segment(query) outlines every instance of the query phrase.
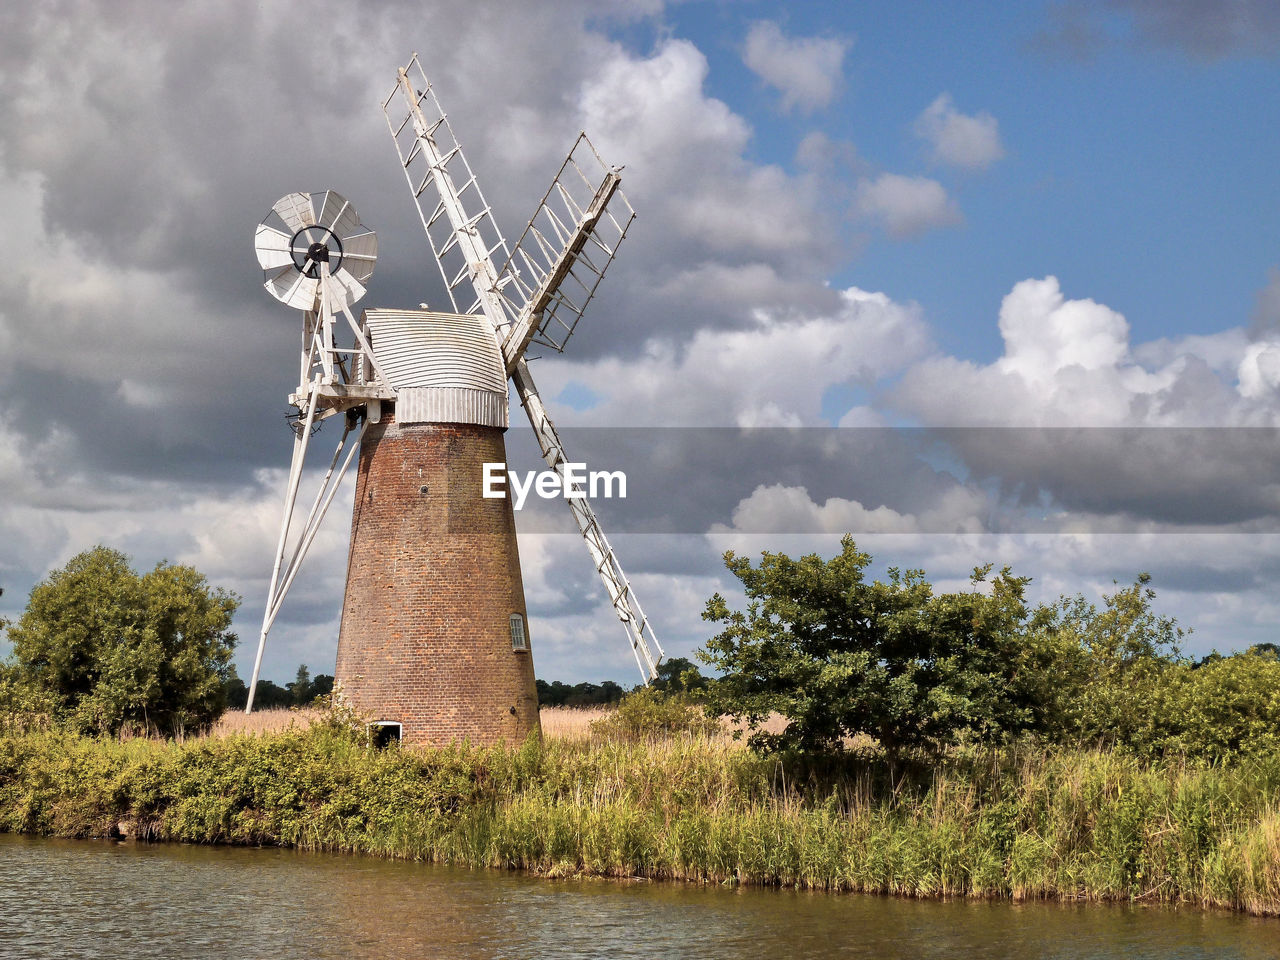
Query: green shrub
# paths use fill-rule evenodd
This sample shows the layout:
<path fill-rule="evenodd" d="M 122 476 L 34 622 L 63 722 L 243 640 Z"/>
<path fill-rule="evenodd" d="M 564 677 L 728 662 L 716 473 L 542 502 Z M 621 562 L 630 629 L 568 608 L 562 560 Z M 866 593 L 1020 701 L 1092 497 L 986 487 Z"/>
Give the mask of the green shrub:
<path fill-rule="evenodd" d="M 1015 577 L 1007 567 L 992 577 L 992 564 L 974 570 L 970 591 L 937 594 L 921 570 L 889 569 L 886 583 L 866 579 L 871 557 L 845 535 L 840 553 L 828 561 L 813 553 L 795 560 L 785 554 L 764 552 L 758 566 L 730 551 L 724 555 L 726 567 L 740 580 L 748 605 L 735 611 L 718 592 L 709 599 L 702 618 L 721 627 L 697 656 L 721 672 L 707 696 L 715 712 L 741 720 L 753 731 L 751 743 L 760 749 L 826 752 L 861 734 L 875 739 L 887 753 L 939 752 L 968 739 L 995 744 L 1035 726 L 1043 665 L 1038 651 L 1027 643 L 1029 612 L 1023 598 L 1029 578 Z M 791 721 L 781 733 L 760 732 L 761 725 L 774 712 Z"/>
<path fill-rule="evenodd" d="M 668 694 L 646 687 L 626 695 L 615 711 L 591 724 L 592 734 L 600 738 L 633 741 L 664 738 L 680 734 L 710 736 L 720 731 L 719 721 L 709 716 L 685 694 Z"/>
<path fill-rule="evenodd" d="M 1280 662 L 1273 657 L 1245 653 L 1212 659 L 1196 667 L 1181 665 L 1168 676 L 1161 720 L 1168 733 L 1163 745 L 1166 751 L 1198 757 L 1219 759 L 1242 755 L 1273 753 L 1280 748 Z"/>

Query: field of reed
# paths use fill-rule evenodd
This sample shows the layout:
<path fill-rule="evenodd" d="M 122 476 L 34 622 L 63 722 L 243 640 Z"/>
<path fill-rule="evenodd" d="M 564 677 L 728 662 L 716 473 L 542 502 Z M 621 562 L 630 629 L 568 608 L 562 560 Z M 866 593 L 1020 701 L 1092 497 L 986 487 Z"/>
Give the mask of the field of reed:
<path fill-rule="evenodd" d="M 543 736 L 554 739 L 585 740 L 591 736 L 591 725 L 610 716 L 614 711 L 615 707 L 595 706 L 586 708 L 564 707 L 542 707 L 540 711 L 540 720 Z"/>
<path fill-rule="evenodd" d="M 930 768 L 893 767 L 874 759 L 832 761 L 819 766 L 761 758 L 726 738 L 686 735 L 634 743 L 578 733 L 532 741 L 518 749 L 370 750 L 349 734 L 326 723 L 170 742 L 81 738 L 52 730 L 0 737 L 0 830 L 70 837 L 128 836 L 143 839 L 339 850 L 473 866 L 524 869 L 548 876 L 595 875 L 858 891 L 914 896 L 1174 902 L 1280 914 L 1280 758 L 1263 757 L 1227 765 L 1154 764 L 1099 751 L 1007 751 L 959 755 Z"/>
<path fill-rule="evenodd" d="M 259 710 L 248 716 L 241 711 L 227 711 L 211 728 L 208 735 L 218 737 L 239 734 L 277 733 L 294 727 L 305 728 L 322 717 L 323 711 L 311 708 L 289 709 Z M 552 739 L 585 740 L 591 737 L 593 724 L 612 715 L 617 708 L 610 706 L 587 707 L 542 707 L 540 714 L 543 736 Z M 787 724 L 784 718 L 774 717 L 764 723 L 761 728 L 767 732 L 778 732 Z M 733 723 L 723 721 L 723 739 L 727 742 L 732 741 Z"/>
<path fill-rule="evenodd" d="M 246 734 L 266 734 L 283 732 L 292 728 L 306 729 L 323 717 L 323 711 L 316 708 L 274 708 L 246 714 L 241 710 L 228 710 L 215 722 L 208 732 L 208 736 L 219 737 Z"/>

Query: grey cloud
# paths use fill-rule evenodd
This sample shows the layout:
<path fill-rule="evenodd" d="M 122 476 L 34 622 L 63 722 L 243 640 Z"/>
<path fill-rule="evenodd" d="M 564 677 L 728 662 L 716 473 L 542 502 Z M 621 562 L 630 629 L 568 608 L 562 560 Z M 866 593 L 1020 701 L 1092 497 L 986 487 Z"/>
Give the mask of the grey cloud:
<path fill-rule="evenodd" d="M 904 513 L 922 511 L 939 500 L 956 484 L 955 478 L 925 462 L 935 439 L 923 431 L 886 429 L 566 428 L 560 431 L 570 455 L 596 469 L 622 470 L 627 476 L 627 497 L 592 501 L 607 531 L 656 534 L 703 533 L 716 523 L 730 524 L 734 508 L 759 486 L 779 484 L 804 488 L 818 501 L 833 497 L 855 498 L 869 507 L 885 505 Z M 529 431 L 512 431 L 508 438 L 509 461 L 516 470 L 540 466 Z M 541 507 L 569 514 L 565 504 L 553 503 Z M 577 533 L 570 524 L 560 528 Z"/>
<path fill-rule="evenodd" d="M 1118 532 L 1162 523 L 1167 533 L 1185 528 L 1248 524 L 1265 529 L 1276 529 L 1280 513 L 1280 432 L 1273 428 L 976 428 L 928 431 L 963 459 L 973 481 L 994 481 L 1004 497 L 1024 507 L 1041 507 L 1047 512 L 1068 511 L 1058 522 L 1097 532 Z M 1004 517 L 1004 524 L 1017 523 L 1016 514 Z"/>
<path fill-rule="evenodd" d="M 934 533 L 981 530 L 1025 533 L 1052 528 L 1106 533 L 1133 530 L 1280 529 L 1280 431 L 1275 428 L 979 428 L 917 428 L 686 428 L 624 429 L 568 428 L 561 431 L 568 451 L 594 469 L 622 470 L 627 476 L 627 498 L 593 501 L 606 529 L 621 533 L 700 533 L 719 525 L 743 533 L 807 533 L 812 517 L 787 513 L 777 500 L 771 513 L 735 511 L 765 488 L 801 489 L 812 504 L 846 500 L 857 506 L 832 512 L 829 522 L 847 523 L 839 532 L 893 531 Z M 576 535 L 564 503 L 534 503 L 544 528 Z M 514 431 L 508 446 L 513 470 L 540 467 L 532 440 Z"/>
<path fill-rule="evenodd" d="M 1270 0 L 1108 0 L 1112 9 L 1131 15 L 1140 34 L 1153 42 L 1179 47 L 1196 56 L 1211 59 L 1237 54 L 1271 54 L 1280 48 L 1280 8 Z"/>
<path fill-rule="evenodd" d="M 1270 0 L 1065 0 L 1049 9 L 1049 21 L 1033 40 L 1036 47 L 1080 59 L 1088 59 L 1107 46 L 1123 38 L 1106 22 L 1109 14 L 1118 14 L 1127 21 L 1130 39 L 1138 43 L 1174 48 L 1203 61 L 1235 56 L 1273 56 L 1280 48 L 1280 9 Z"/>

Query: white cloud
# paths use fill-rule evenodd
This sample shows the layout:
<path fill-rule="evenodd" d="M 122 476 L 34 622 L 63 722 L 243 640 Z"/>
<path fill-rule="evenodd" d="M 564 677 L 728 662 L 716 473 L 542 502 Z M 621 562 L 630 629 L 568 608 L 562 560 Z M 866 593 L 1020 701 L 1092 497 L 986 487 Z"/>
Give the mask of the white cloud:
<path fill-rule="evenodd" d="M 793 311 L 756 310 L 756 327 L 748 330 L 699 330 L 682 350 L 665 341 L 652 341 L 639 358 L 608 357 L 597 360 L 544 359 L 537 367 L 546 395 L 553 396 L 570 381 L 584 385 L 603 400 L 585 412 L 555 411 L 556 417 L 577 425 L 743 426 L 820 424 L 823 395 L 829 387 L 852 380 L 869 384 L 898 370 L 928 351 L 928 336 L 917 306 L 897 304 L 885 295 L 851 288 L 838 292 L 836 308 L 832 313 L 796 318 Z"/>
<path fill-rule="evenodd" d="M 1002 357 L 985 366 L 947 356 L 929 357 L 907 371 L 893 395 L 894 406 L 928 423 L 938 425 L 1061 426 L 1266 426 L 1280 424 L 1280 397 L 1275 389 L 1280 342 L 1262 341 L 1250 345 L 1238 328 L 1215 335 L 1130 347 L 1128 322 L 1117 311 L 1088 299 L 1066 299 L 1055 276 L 1018 282 L 1003 300 L 998 324 L 1005 344 Z"/>
<path fill-rule="evenodd" d="M 1016 285 L 1002 302 L 999 317 L 999 328 L 1005 343 L 1005 354 L 1000 363 L 1002 369 L 1018 374 L 1029 383 L 1042 384 L 1072 365 L 1091 370 L 1116 366 L 1128 358 L 1128 324 L 1120 314 L 1091 300 L 1065 300 L 1055 276 L 1042 280 L 1028 280 Z"/>
<path fill-rule="evenodd" d="M 816 504 L 804 487 L 773 484 L 759 486 L 733 509 L 731 525 L 714 524 L 709 532 L 713 534 L 747 533 L 810 534 L 912 534 L 925 532 L 978 533 L 984 529 L 982 515 L 988 506 L 985 498 L 973 491 L 957 486 L 944 493 L 933 506 L 919 514 L 901 512 L 884 505 L 869 508 L 856 499 L 833 497 Z"/>
<path fill-rule="evenodd" d="M 789 176 L 780 166 L 755 164 L 744 157 L 752 134 L 751 126 L 722 102 L 705 94 L 704 85 L 709 67 L 704 54 L 686 40 L 669 40 L 649 58 L 635 58 L 618 50 L 583 86 L 578 106 L 581 126 L 588 131 L 603 156 L 627 163 L 623 188 L 644 217 L 635 232 L 643 251 L 629 244 L 620 270 L 638 272 L 637 262 L 669 271 L 671 264 L 745 259 L 787 263 L 812 282 L 837 255 L 832 217 L 814 178 Z M 652 276 L 644 275 L 644 288 L 651 286 Z"/>
<path fill-rule="evenodd" d="M 861 215 L 880 221 L 891 236 L 899 239 L 914 236 L 933 228 L 955 225 L 963 221 L 959 210 L 939 182 L 925 177 L 911 177 L 890 173 L 884 173 L 873 179 L 865 179 L 859 182 L 856 192 L 856 208 Z"/>
<path fill-rule="evenodd" d="M 843 59 L 849 45 L 849 40 L 833 37 L 787 37 L 776 23 L 771 21 L 757 21 L 750 26 L 743 53 L 744 63 L 761 79 L 781 92 L 783 110 L 798 108 L 807 112 L 826 106 L 833 100 L 841 82 Z"/>
<path fill-rule="evenodd" d="M 1004 156 L 1004 149 L 1000 139 L 997 118 L 986 112 L 968 116 L 955 109 L 951 94 L 943 93 L 930 104 L 915 121 L 914 132 L 931 146 L 932 160 L 938 163 L 974 171 L 986 169 Z"/>
<path fill-rule="evenodd" d="M 1280 396 L 1280 342 L 1262 342 L 1250 344 L 1246 349 L 1238 369 L 1238 390 L 1242 397 L 1258 400 L 1269 399 L 1275 402 Z"/>

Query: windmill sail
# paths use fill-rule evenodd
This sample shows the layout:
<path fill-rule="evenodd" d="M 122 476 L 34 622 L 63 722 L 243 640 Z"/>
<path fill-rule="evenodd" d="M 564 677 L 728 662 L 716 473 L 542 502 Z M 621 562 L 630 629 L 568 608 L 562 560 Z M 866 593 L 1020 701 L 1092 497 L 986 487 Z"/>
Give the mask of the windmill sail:
<path fill-rule="evenodd" d="M 498 286 L 516 318 L 502 345 L 510 367 L 532 341 L 561 352 L 582 316 L 636 215 L 620 188 L 620 170 L 606 167 L 583 131 L 577 140 L 499 274 Z"/>
<path fill-rule="evenodd" d="M 628 638 L 639 667 L 646 680 L 654 679 L 664 652 L 586 496 L 566 500 L 585 541 L 597 572 L 605 586 L 615 613 L 627 630 Z M 521 358 L 517 362 L 512 378 L 537 438 L 545 461 L 563 479 L 567 460 L 561 440 L 544 406 L 525 361 Z"/>
<path fill-rule="evenodd" d="M 398 76 L 397 85 L 382 105 L 429 242 L 456 311 L 465 300 L 468 283 L 474 295 L 467 312 L 483 311 L 493 328 L 507 367 L 549 466 L 563 479 L 567 456 L 522 355 L 534 337 L 559 350 L 573 331 L 635 215 L 619 190 L 619 170 L 606 168 L 582 135 L 535 212 L 514 256 L 499 231 L 473 173 L 415 54 Z M 586 497 L 568 501 L 615 611 L 628 632 L 629 641 L 646 681 L 653 678 L 664 654 Z M 585 171 L 590 160 L 604 171 L 604 180 L 594 187 Z M 614 197 L 621 197 L 621 214 L 609 214 L 606 209 Z M 495 269 L 495 256 L 504 268 Z"/>
<path fill-rule="evenodd" d="M 415 54 L 406 68 L 400 70 L 397 86 L 383 103 L 383 110 L 425 231 L 442 274 L 454 312 L 472 314 L 482 310 L 493 322 L 496 308 L 503 329 L 511 323 L 497 294 L 498 275 L 493 261 L 506 262 L 511 254 L 492 216 L 490 208 Z M 398 97 L 406 108 L 402 114 L 396 106 Z"/>

